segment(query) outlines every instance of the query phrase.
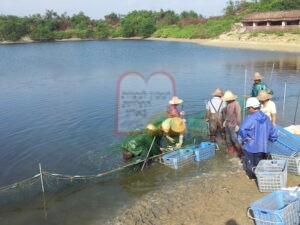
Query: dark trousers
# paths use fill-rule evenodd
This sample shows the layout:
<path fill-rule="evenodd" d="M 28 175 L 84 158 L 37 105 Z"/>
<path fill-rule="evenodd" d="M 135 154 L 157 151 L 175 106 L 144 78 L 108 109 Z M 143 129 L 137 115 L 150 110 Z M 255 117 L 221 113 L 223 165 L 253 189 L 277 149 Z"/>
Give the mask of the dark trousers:
<path fill-rule="evenodd" d="M 235 131 L 235 127 L 230 127 L 226 125 L 225 129 L 226 141 L 227 147 L 233 146 L 237 147 L 240 146 L 239 141 L 238 143 L 237 135 Z"/>
<path fill-rule="evenodd" d="M 250 179 L 255 179 L 256 177 L 254 171 L 255 168 L 258 164 L 260 160 L 265 159 L 266 159 L 267 154 L 265 153 L 260 152 L 258 153 L 251 153 L 244 150 L 245 157 L 244 159 L 246 171 L 247 174 Z"/>

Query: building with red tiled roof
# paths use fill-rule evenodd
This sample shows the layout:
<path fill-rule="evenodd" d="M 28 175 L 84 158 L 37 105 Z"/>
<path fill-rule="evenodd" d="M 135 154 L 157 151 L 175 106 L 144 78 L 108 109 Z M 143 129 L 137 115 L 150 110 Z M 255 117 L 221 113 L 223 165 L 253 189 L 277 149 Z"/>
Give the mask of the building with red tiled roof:
<path fill-rule="evenodd" d="M 255 30 L 276 29 L 294 29 L 299 28 L 300 30 L 300 10 L 292 10 L 290 11 L 283 11 L 265 12 L 255 13 L 250 15 L 246 17 L 241 21 L 244 27 L 248 30 Z"/>

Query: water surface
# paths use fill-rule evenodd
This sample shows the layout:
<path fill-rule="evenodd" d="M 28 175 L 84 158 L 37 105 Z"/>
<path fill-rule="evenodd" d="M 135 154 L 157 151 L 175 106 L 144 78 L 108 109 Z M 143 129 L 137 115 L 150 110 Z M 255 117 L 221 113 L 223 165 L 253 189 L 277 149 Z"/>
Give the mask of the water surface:
<path fill-rule="evenodd" d="M 121 162 L 120 151 L 112 146 L 120 144 L 124 137 L 114 134 L 116 106 L 116 85 L 119 77 L 125 72 L 131 70 L 137 71 L 147 77 L 153 72 L 163 70 L 172 75 L 176 82 L 176 91 L 178 96 L 185 100 L 184 109 L 187 113 L 197 112 L 204 109 L 204 102 L 211 97 L 210 93 L 216 88 L 230 89 L 235 93 L 241 95 L 250 93 L 252 73 L 259 71 L 265 76 L 265 80 L 275 93 L 279 124 L 288 125 L 295 121 L 300 124 L 299 110 L 295 118 L 296 104 L 300 81 L 300 58 L 298 54 L 212 47 L 203 46 L 189 43 L 149 41 L 116 40 L 112 41 L 95 41 L 0 45 L 0 54 L 0 186 L 10 184 L 31 177 L 39 172 L 38 163 L 47 171 L 64 174 L 95 174 L 118 166 Z M 74 192 L 66 191 L 57 196 L 48 196 L 49 214 L 53 218 L 48 220 L 48 224 L 72 224 L 74 215 L 79 215 L 76 221 L 88 225 L 93 219 L 105 221 L 113 212 L 117 212 L 120 206 L 145 192 L 155 190 L 165 178 L 171 176 L 173 180 L 179 178 L 163 167 L 159 166 L 152 169 L 146 177 L 138 174 L 129 176 L 125 174 L 116 176 L 96 184 L 88 186 Z M 28 217 L 32 224 L 40 224 L 44 217 L 39 206 L 21 206 L 20 210 L 5 212 L 4 218 L 11 224 L 23 224 L 24 217 Z M 185 175 L 200 173 L 196 167 Z M 59 215 L 65 215 L 64 220 Z"/>

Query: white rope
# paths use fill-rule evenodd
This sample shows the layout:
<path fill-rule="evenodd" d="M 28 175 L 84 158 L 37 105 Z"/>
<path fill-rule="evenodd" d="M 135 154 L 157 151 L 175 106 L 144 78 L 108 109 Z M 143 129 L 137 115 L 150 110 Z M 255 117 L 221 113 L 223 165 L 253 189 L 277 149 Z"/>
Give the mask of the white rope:
<path fill-rule="evenodd" d="M 247 216 L 252 219 L 256 221 L 260 221 L 266 223 L 281 224 L 283 224 L 283 220 L 280 214 L 276 213 L 272 213 L 272 215 L 274 215 L 278 216 L 281 221 L 279 222 L 270 221 L 266 220 L 259 219 L 251 216 L 250 213 L 251 208 L 248 208 L 247 212 Z"/>

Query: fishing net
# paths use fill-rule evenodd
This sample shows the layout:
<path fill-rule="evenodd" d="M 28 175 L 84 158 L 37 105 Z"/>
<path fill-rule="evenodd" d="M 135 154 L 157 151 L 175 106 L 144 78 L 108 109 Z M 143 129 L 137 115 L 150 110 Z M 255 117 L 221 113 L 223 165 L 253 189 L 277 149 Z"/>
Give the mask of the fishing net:
<path fill-rule="evenodd" d="M 143 140 L 142 149 L 142 153 L 126 164 L 118 160 L 116 163 L 112 163 L 114 158 L 121 158 L 122 150 L 122 146 L 128 137 L 129 139 L 137 137 L 144 132 L 140 130 L 139 132 L 131 132 L 128 136 L 118 143 L 106 147 L 105 155 L 101 157 L 101 160 L 110 161 L 110 165 L 105 167 L 105 170 L 93 175 L 69 175 L 52 173 L 41 169 L 38 174 L 32 177 L 10 185 L 6 186 L 0 188 L 0 206 L 13 204 L 28 200 L 38 196 L 39 198 L 43 193 L 43 189 L 46 194 L 56 193 L 64 190 L 77 189 L 85 186 L 89 184 L 96 183 L 108 179 L 112 176 L 118 176 L 119 172 L 126 173 L 133 172 L 141 168 L 141 164 L 147 155 L 147 152 L 152 142 L 153 138 L 147 138 Z M 186 125 L 186 130 L 184 138 L 184 146 L 208 140 L 209 128 L 208 124 L 205 120 L 205 101 L 200 105 L 188 100 L 192 105 L 184 105 L 191 110 L 186 113 L 184 117 Z M 152 123 L 156 126 L 166 118 L 164 113 L 160 113 L 155 115 L 149 119 L 148 123 Z M 240 96 L 237 100 L 241 107 L 243 119 L 247 115 L 247 110 L 244 110 L 246 99 Z M 279 98 L 277 99 L 272 99 L 278 104 L 282 104 L 283 98 Z M 292 96 L 293 100 L 293 102 L 297 96 Z M 202 111 L 197 111 L 200 107 Z M 292 101 L 289 98 L 288 101 Z"/>
<path fill-rule="evenodd" d="M 106 151 L 100 156 L 95 155 L 94 164 L 97 165 L 101 165 L 104 170 L 91 175 L 69 175 L 52 173 L 47 171 L 41 170 L 41 172 L 31 178 L 6 186 L 0 187 L 0 206 L 6 205 L 5 206 L 34 198 L 36 196 L 41 196 L 44 190 L 46 194 L 56 193 L 65 189 L 80 188 L 92 183 L 96 183 L 112 176 L 118 176 L 122 170 L 122 173 L 130 173 L 140 169 L 142 163 L 145 158 L 153 140 L 153 136 L 149 136 L 145 138 L 139 143 L 135 142 L 130 143 L 136 146 L 140 151 L 134 159 L 126 163 L 122 162 L 121 157 L 122 153 L 122 149 L 128 140 L 138 140 L 140 135 L 142 135 L 144 131 L 140 130 L 137 132 L 135 131 L 129 134 L 118 142 L 106 147 Z M 184 137 L 184 146 L 208 140 L 209 129 L 208 124 L 205 120 L 205 100 L 199 101 L 202 102 L 189 100 L 190 105 L 186 104 L 185 105 L 189 110 L 184 117 L 186 125 L 186 131 Z M 147 121 L 147 123 L 153 123 L 156 127 L 166 118 L 164 113 L 156 114 Z M 243 119 L 247 114 L 247 110 L 245 108 L 246 99 L 240 96 L 237 100 L 241 107 Z M 276 104 L 281 105 L 285 102 L 283 97 L 278 97 L 273 99 Z M 294 102 L 297 96 L 287 96 L 290 98 L 287 98 L 288 103 Z M 164 146 L 163 139 L 159 145 Z M 196 109 L 202 109 L 201 111 Z"/>
<path fill-rule="evenodd" d="M 96 164 L 100 165 L 101 164 L 105 170 L 95 174 L 89 175 L 70 175 L 51 173 L 42 169 L 41 172 L 31 178 L 23 180 L 7 186 L 0 187 L 0 206 L 7 206 L 26 201 L 38 196 L 39 197 L 43 195 L 43 190 L 48 194 L 56 193 L 66 189 L 68 190 L 73 188 L 77 189 L 92 183 L 96 183 L 108 179 L 112 176 L 117 176 L 121 173 L 130 173 L 135 171 L 142 166 L 140 165 L 146 157 L 148 149 L 151 145 L 153 138 L 145 138 L 139 146 L 143 151 L 131 161 L 126 163 L 122 162 L 121 158 L 122 150 L 122 145 L 128 140 L 136 138 L 144 132 L 140 130 L 139 132 L 134 132 L 129 134 L 118 143 L 106 147 L 105 154 L 100 157 L 95 157 Z M 184 117 L 187 129 L 186 130 L 184 138 L 184 146 L 208 140 L 209 129 L 208 124 L 205 120 L 205 104 L 198 105 L 190 100 L 191 105 L 184 105 L 191 109 Z M 155 114 L 147 123 L 154 123 L 157 127 L 165 118 L 165 114 Z M 243 119 L 247 114 L 247 110 L 245 110 L 245 105 L 246 99 L 240 96 L 237 100 L 241 107 Z M 281 97 L 273 98 L 274 102 L 279 105 L 285 104 L 285 98 Z M 287 105 L 294 105 L 289 102 L 295 102 L 297 96 L 286 96 Z M 278 109 L 279 113 L 284 115 L 284 110 L 283 113 Z M 285 125 L 285 124 L 280 121 L 279 124 Z M 202 110 L 197 111 L 200 107 Z"/>
<path fill-rule="evenodd" d="M 96 174 L 90 175 L 69 175 L 52 173 L 41 169 L 41 172 L 31 178 L 9 185 L 0 188 L 0 206 L 8 206 L 19 202 L 23 202 L 42 195 L 43 191 L 48 194 L 55 193 L 65 189 L 80 188 L 86 185 L 99 182 L 100 181 L 116 174 L 121 171 L 128 173 L 135 171 L 137 167 L 140 168 L 142 163 L 147 156 L 147 152 L 150 147 L 153 140 L 153 136 L 146 136 L 141 142 L 140 138 L 143 134 L 141 130 L 140 132 L 133 132 L 128 134 L 124 140 L 111 146 L 107 146 L 106 157 L 105 156 L 98 160 L 100 165 L 104 161 L 109 161 L 110 165 L 106 167 L 106 170 Z M 184 145 L 188 145 L 194 143 L 198 143 L 208 138 L 208 126 L 205 120 L 205 111 L 200 112 L 186 114 L 184 119 L 186 120 L 186 130 L 184 140 Z M 128 141 L 133 139 L 137 141 L 129 143 L 137 146 L 131 146 L 136 147 L 142 151 L 132 160 L 126 163 L 121 162 L 117 160 L 113 162 L 114 158 L 119 158 L 122 153 L 122 146 L 128 144 Z M 166 119 L 164 114 L 158 114 L 149 119 L 148 123 L 153 123 L 157 126 L 165 119 Z M 150 158 L 160 152 L 153 152 L 155 153 L 149 156 Z"/>

